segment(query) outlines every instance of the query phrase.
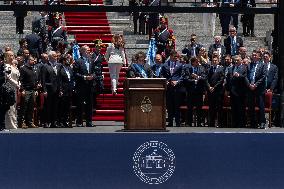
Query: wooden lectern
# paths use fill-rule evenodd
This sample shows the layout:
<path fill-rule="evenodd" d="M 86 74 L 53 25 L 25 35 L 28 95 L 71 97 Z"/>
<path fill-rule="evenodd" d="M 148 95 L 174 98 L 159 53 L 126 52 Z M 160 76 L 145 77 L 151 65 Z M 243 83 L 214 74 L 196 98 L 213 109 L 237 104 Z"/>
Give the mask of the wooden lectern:
<path fill-rule="evenodd" d="M 160 130 L 166 130 L 166 79 L 162 78 L 127 78 L 125 81 L 125 116 L 125 130 L 133 131 L 138 130 L 147 130 L 151 131 Z"/>

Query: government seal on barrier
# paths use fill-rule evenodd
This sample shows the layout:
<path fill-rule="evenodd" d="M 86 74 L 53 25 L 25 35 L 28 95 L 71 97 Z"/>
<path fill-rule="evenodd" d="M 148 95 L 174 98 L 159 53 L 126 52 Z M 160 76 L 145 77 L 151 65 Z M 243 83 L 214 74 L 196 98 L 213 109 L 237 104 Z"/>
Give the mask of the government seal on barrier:
<path fill-rule="evenodd" d="M 164 182 L 170 178 L 173 174 L 175 169 L 175 156 L 173 152 L 165 143 L 157 141 L 149 141 L 142 144 L 136 151 L 133 156 L 133 160 L 134 162 L 133 167 L 134 173 L 138 176 L 140 180 L 148 184 L 160 184 Z"/>

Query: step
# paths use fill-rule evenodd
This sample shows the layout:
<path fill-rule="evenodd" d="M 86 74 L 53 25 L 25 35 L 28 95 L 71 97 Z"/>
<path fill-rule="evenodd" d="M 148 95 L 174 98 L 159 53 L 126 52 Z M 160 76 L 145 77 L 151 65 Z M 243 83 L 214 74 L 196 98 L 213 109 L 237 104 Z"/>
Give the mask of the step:
<path fill-rule="evenodd" d="M 109 99 L 110 97 L 110 99 L 115 98 L 120 98 L 120 99 L 124 98 L 124 94 L 116 94 L 115 96 L 111 94 L 100 94 L 96 97 L 98 98 L 102 98 L 107 99 L 105 98 Z"/>
<path fill-rule="evenodd" d="M 127 72 L 125 71 L 129 68 L 125 66 L 123 66 L 120 71 L 120 73 L 123 72 Z M 109 68 L 107 67 L 103 67 L 103 72 L 109 72 Z"/>
<path fill-rule="evenodd" d="M 105 78 L 110 77 L 110 73 L 108 72 L 103 72 L 103 74 Z M 120 72 L 119 76 L 122 77 L 126 77 L 126 72 Z"/>
<path fill-rule="evenodd" d="M 113 97 L 113 99 L 107 99 L 97 98 L 97 104 L 103 105 L 103 104 L 118 105 L 122 105 L 124 104 L 124 100 L 122 99 L 116 99 L 116 97 Z"/>
<path fill-rule="evenodd" d="M 124 115 L 124 110 L 96 110 L 96 115 L 106 115 L 110 116 L 115 115 Z"/>
<path fill-rule="evenodd" d="M 90 21 L 81 23 L 83 22 L 81 21 L 74 21 L 66 20 L 66 26 L 82 26 L 80 25 L 87 26 L 95 26 L 93 25 L 98 26 L 109 26 L 109 23 L 107 22 L 96 22 Z"/>
<path fill-rule="evenodd" d="M 97 116 L 93 116 L 92 120 L 95 121 L 124 121 L 124 115 L 114 116 L 103 116 L 95 115 Z"/>
<path fill-rule="evenodd" d="M 83 29 L 79 30 L 80 29 L 75 30 L 73 29 L 69 29 L 67 30 L 69 34 L 75 35 L 83 38 L 87 38 L 91 36 L 92 38 L 94 37 L 91 35 L 97 34 L 101 34 L 99 35 L 110 33 L 110 29 L 105 29 L 95 28 L 91 30 L 85 29 L 87 30 Z M 82 35 L 81 37 L 81 34 L 84 34 L 84 36 Z"/>

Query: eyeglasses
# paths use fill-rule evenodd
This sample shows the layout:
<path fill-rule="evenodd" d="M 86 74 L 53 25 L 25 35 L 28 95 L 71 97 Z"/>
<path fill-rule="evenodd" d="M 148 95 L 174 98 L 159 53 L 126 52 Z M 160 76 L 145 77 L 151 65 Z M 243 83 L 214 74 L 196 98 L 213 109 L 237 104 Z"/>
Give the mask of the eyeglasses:
<path fill-rule="evenodd" d="M 235 30 L 231 30 L 228 32 L 237 32 Z"/>

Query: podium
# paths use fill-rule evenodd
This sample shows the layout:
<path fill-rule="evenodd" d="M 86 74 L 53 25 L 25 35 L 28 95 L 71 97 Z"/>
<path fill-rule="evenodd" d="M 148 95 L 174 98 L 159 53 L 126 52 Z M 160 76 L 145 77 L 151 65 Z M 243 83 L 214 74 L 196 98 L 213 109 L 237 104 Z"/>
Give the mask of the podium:
<path fill-rule="evenodd" d="M 124 127 L 126 131 L 135 131 L 139 130 L 144 131 L 162 131 L 166 129 L 166 79 L 162 78 L 127 78 L 125 81 L 124 93 L 125 95 L 125 118 Z"/>

